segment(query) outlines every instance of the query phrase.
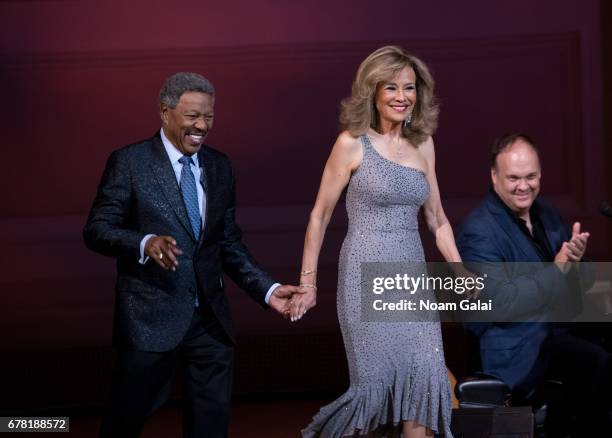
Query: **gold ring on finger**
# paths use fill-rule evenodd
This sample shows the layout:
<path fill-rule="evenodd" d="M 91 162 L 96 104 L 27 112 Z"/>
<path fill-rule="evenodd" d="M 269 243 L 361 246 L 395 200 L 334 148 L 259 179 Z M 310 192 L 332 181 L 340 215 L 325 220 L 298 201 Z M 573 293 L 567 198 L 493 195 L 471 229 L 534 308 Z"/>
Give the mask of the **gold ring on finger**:
<path fill-rule="evenodd" d="M 163 254 L 161 251 L 158 256 L 161 261 L 163 258 Z"/>

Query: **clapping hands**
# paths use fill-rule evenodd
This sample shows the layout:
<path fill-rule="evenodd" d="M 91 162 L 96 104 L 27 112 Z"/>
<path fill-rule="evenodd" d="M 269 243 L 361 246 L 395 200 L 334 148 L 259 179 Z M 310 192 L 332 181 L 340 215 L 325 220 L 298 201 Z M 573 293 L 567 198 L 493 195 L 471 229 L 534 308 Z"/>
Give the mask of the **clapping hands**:
<path fill-rule="evenodd" d="M 561 251 L 565 252 L 567 257 L 568 261 L 573 262 L 579 262 L 582 258 L 586 250 L 587 244 L 588 239 L 590 235 L 588 232 L 581 232 L 581 226 L 579 222 L 573 224 L 572 230 L 572 234 L 571 238 L 569 242 L 564 242 Z"/>
<path fill-rule="evenodd" d="M 591 233 L 585 232 L 581 232 L 581 226 L 579 222 L 574 222 L 572 229 L 572 235 L 569 241 L 563 243 L 562 247 L 556 255 L 554 260 L 560 268 L 562 272 L 567 272 L 571 266 L 571 262 L 579 262 L 582 258 L 586 250 L 588 239 Z"/>

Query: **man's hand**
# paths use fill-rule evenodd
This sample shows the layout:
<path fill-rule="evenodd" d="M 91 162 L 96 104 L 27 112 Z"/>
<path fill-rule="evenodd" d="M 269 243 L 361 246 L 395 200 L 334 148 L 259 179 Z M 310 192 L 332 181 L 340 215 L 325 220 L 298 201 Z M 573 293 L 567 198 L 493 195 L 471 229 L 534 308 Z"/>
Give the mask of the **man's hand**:
<path fill-rule="evenodd" d="M 581 227 L 580 222 L 574 222 L 572 229 L 572 236 L 569 242 L 563 242 L 561 249 L 555 256 L 554 261 L 563 273 L 567 273 L 571 267 L 571 262 L 579 262 L 582 258 L 586 250 L 588 240 L 590 233 L 580 231 Z"/>
<path fill-rule="evenodd" d="M 567 256 L 569 261 L 578 262 L 582 259 L 586 250 L 588 240 L 590 233 L 580 231 L 581 227 L 580 222 L 573 223 L 572 232 L 572 236 L 570 241 L 564 243 L 567 249 Z"/>
<path fill-rule="evenodd" d="M 152 236 L 147 242 L 144 250 L 145 254 L 156 262 L 162 269 L 175 271 L 178 264 L 177 256 L 181 255 L 182 251 L 178 247 L 175 239 L 169 236 Z"/>
<path fill-rule="evenodd" d="M 281 315 L 285 318 L 289 318 L 290 308 L 290 301 L 294 294 L 300 293 L 300 292 L 297 286 L 287 285 L 281 285 L 276 288 L 271 295 L 268 304 Z"/>

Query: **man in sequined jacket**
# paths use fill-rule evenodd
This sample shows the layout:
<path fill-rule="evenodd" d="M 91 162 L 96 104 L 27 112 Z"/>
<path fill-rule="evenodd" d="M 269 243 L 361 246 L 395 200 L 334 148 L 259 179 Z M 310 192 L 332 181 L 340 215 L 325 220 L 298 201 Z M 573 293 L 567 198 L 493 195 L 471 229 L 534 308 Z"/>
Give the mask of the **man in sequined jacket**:
<path fill-rule="evenodd" d="M 117 259 L 117 274 L 113 342 L 119 354 L 113 380 L 110 407 L 102 422 L 100 437 L 137 437 L 146 419 L 167 399 L 176 360 L 182 364 L 185 403 L 183 425 L 185 437 L 225 437 L 227 433 L 231 391 L 234 338 L 228 301 L 224 292 L 223 271 L 264 308 L 271 307 L 284 315 L 291 296 L 297 289 L 292 286 L 280 285 L 258 266 L 241 241 L 241 232 L 235 220 L 234 175 L 229 157 L 203 143 L 214 122 L 214 88 L 207 79 L 195 73 L 177 73 L 166 80 L 160 92 L 160 112 L 162 127 L 153 137 L 113 152 L 109 158 L 83 233 L 86 245 L 94 251 Z"/>

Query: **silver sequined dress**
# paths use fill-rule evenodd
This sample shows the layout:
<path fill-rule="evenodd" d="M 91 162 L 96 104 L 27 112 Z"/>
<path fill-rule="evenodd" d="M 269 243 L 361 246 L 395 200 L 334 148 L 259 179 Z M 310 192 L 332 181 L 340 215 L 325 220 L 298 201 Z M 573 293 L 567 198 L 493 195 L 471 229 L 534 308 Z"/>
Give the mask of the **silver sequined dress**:
<path fill-rule="evenodd" d="M 425 261 L 418 229 L 417 213 L 429 195 L 429 186 L 425 176 L 420 170 L 400 165 L 381 156 L 372 146 L 368 137 L 364 134 L 361 138 L 364 150 L 363 160 L 350 179 L 346 199 L 349 222 L 348 231 L 341 250 L 339 262 L 337 309 L 350 372 L 350 387 L 339 399 L 321 408 L 307 428 L 302 431 L 303 437 L 400 437 L 402 421 L 413 420 L 448 438 L 452 436 L 450 432 L 450 418 L 451 408 L 450 387 L 444 359 L 440 327 L 439 322 L 362 322 L 360 308 L 360 262 L 384 262 Z"/>

